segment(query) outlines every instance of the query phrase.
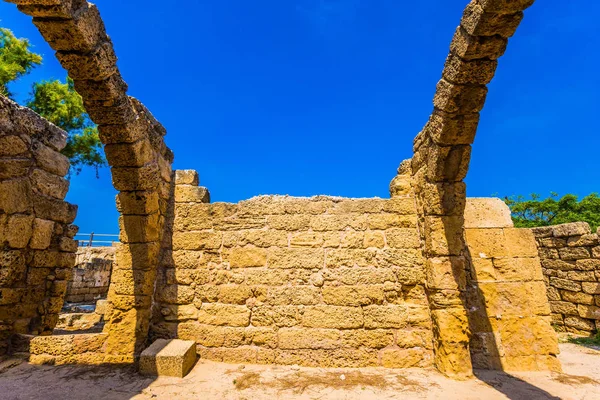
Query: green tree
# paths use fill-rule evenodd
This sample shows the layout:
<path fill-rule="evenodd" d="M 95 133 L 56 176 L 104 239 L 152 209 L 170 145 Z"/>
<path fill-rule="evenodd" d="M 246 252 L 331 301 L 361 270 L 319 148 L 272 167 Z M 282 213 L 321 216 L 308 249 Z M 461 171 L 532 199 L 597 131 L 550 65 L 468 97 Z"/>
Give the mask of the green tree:
<path fill-rule="evenodd" d="M 12 32 L 8 29 L 0 27 L 0 94 L 8 97 L 12 96 L 6 85 L 11 82 L 27 74 L 36 66 L 41 64 L 43 58 L 39 55 L 30 51 L 31 46 L 28 40 L 16 38 Z"/>
<path fill-rule="evenodd" d="M 531 227 L 546 226 L 579 221 L 588 222 L 594 232 L 600 225 L 600 197 L 595 192 L 578 201 L 578 196 L 571 194 L 567 194 L 560 198 L 557 193 L 552 192 L 550 197 L 544 199 L 538 194 L 532 194 L 529 199 L 522 196 L 516 196 L 506 197 L 504 200 L 511 210 L 513 221 L 516 227 Z"/>
<path fill-rule="evenodd" d="M 98 176 L 98 168 L 106 165 L 96 125 L 91 121 L 85 110 L 81 96 L 75 90 L 73 80 L 67 77 L 67 82 L 63 83 L 58 80 L 44 81 L 34 84 L 32 95 L 27 105 L 36 112 L 68 133 L 67 145 L 63 151 L 64 155 L 70 159 L 72 167 L 76 173 L 80 172 L 83 166 L 90 166 L 95 168 Z"/>

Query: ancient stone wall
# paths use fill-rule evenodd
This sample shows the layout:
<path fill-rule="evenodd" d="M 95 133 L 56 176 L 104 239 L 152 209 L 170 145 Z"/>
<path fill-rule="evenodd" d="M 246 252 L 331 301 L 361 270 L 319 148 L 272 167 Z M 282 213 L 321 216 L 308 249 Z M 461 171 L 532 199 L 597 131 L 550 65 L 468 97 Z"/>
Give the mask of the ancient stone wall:
<path fill-rule="evenodd" d="M 66 133 L 46 121 L 34 112 L 0 96 L 0 356 L 6 352 L 10 336 L 15 333 L 50 334 L 56 323 L 75 258 L 77 243 L 73 238 L 78 228 L 71 224 L 75 219 L 77 207 L 63 201 L 70 183 L 64 177 L 69 171 L 69 160 L 59 153 L 66 144 Z"/>
<path fill-rule="evenodd" d="M 481 198 L 467 198 L 465 217 L 465 234 L 468 247 L 467 257 L 470 265 L 464 285 L 466 289 L 466 305 L 470 334 L 470 350 L 473 367 L 480 369 L 497 369 L 511 371 L 527 370 L 560 371 L 560 365 L 556 356 L 558 352 L 557 336 L 550 324 L 550 310 L 546 296 L 543 274 L 534 236 L 531 230 L 514 228 L 509 208 L 501 199 Z"/>
<path fill-rule="evenodd" d="M 167 131 L 138 100 L 127 95 L 127 85 L 122 78 L 116 63 L 117 59 L 112 44 L 96 6 L 84 0 L 6 0 L 16 4 L 19 10 L 33 17 L 33 22 L 49 45 L 56 51 L 57 58 L 74 81 L 75 89 L 82 96 L 85 108 L 93 122 L 97 124 L 108 162 L 111 167 L 113 185 L 118 192 L 117 206 L 121 215 L 121 244 L 118 248 L 108 297 L 109 305 L 106 316 L 106 331 L 108 335 L 106 347 L 107 361 L 132 362 L 145 344 L 148 330 L 154 283 L 164 235 L 164 226 L 171 189 L 171 164 L 174 156 L 163 140 Z"/>
<path fill-rule="evenodd" d="M 67 285 L 67 289 L 65 297 L 65 302 L 78 302 L 91 301 L 106 297 L 109 287 L 111 273 L 115 255 L 115 247 L 79 247 L 72 276 Z"/>
<path fill-rule="evenodd" d="M 155 337 L 164 336 L 195 340 L 202 357 L 221 361 L 290 364 L 313 366 L 352 366 L 422 367 L 432 365 L 432 331 L 424 285 L 425 275 L 417 227 L 414 199 L 410 196 L 392 199 L 347 199 L 323 196 L 305 198 L 262 196 L 235 204 L 223 203 L 208 204 L 193 172 L 177 171 L 172 258 L 164 260 L 157 287 L 158 301 L 152 331 Z"/>
<path fill-rule="evenodd" d="M 598 233 L 592 233 L 588 223 L 578 222 L 547 227 L 533 228 L 537 242 L 547 288 L 547 294 L 552 312 L 552 321 L 555 328 L 560 332 L 568 332 L 582 334 L 588 334 L 600 330 L 600 245 Z"/>

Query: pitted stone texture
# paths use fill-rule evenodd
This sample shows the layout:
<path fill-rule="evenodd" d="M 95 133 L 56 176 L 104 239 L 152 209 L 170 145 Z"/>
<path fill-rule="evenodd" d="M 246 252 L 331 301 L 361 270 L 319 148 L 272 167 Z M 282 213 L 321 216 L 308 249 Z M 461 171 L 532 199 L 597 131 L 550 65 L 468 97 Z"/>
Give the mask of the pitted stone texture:
<path fill-rule="evenodd" d="M 178 202 L 174 203 L 173 252 L 158 277 L 160 315 L 154 317 L 151 333 L 156 336 L 194 340 L 202 357 L 228 362 L 291 363 L 312 366 L 357 366 L 379 365 L 391 367 L 430 366 L 432 362 L 431 324 L 424 286 L 425 278 L 420 239 L 417 229 L 414 197 L 409 193 L 392 199 L 349 199 L 326 196 L 299 198 L 284 196 L 261 196 L 235 204 L 224 203 Z M 411 356 L 406 360 L 393 360 L 395 356 Z M 176 189 L 193 185 L 177 184 Z"/>
<path fill-rule="evenodd" d="M 169 376 L 183 378 L 192 368 L 196 361 L 196 343 L 192 341 L 158 339 L 149 347 L 141 353 L 139 364 L 140 373 L 145 375 L 162 376 Z"/>
<path fill-rule="evenodd" d="M 16 333 L 49 334 L 56 324 L 65 293 L 67 272 L 73 265 L 77 244 L 70 236 L 73 228 L 70 224 L 75 218 L 77 207 L 64 201 L 69 182 L 63 178 L 69 169 L 68 160 L 59 153 L 66 143 L 66 133 L 51 124 L 29 109 L 20 106 L 0 95 L 0 327 L 0 357 L 6 352 L 10 336 Z"/>
<path fill-rule="evenodd" d="M 513 224 L 510 210 L 504 201 L 498 198 L 467 198 L 465 213 L 465 228 L 496 228 L 513 227 Z"/>
<path fill-rule="evenodd" d="M 566 332 L 580 334 L 589 334 L 595 331 L 600 323 L 600 281 L 600 241 L 597 233 L 592 233 L 588 224 L 584 222 L 577 222 L 532 229 L 536 239 L 546 281 L 548 298 L 550 302 L 553 324 L 559 332 Z"/>

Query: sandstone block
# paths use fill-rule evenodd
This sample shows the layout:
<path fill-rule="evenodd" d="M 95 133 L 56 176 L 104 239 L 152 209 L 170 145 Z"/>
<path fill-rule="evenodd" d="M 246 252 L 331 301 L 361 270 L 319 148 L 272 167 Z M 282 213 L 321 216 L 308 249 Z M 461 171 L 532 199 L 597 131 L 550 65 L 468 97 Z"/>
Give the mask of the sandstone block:
<path fill-rule="evenodd" d="M 422 349 L 399 349 L 391 348 L 382 350 L 381 355 L 381 362 L 383 367 L 390 368 L 401 368 L 424 367 L 431 364 L 430 354 L 426 354 Z"/>
<path fill-rule="evenodd" d="M 440 289 L 465 290 L 466 286 L 466 261 L 464 257 L 456 256 L 454 257 L 442 257 L 428 258 L 427 263 L 426 271 L 427 277 L 427 287 L 431 289 Z"/>
<path fill-rule="evenodd" d="M 449 146 L 459 144 L 467 145 L 473 143 L 479 121 L 479 114 L 475 113 L 464 115 L 457 115 L 449 114 L 439 110 L 435 110 L 432 114 L 427 124 L 424 129 L 436 144 L 444 146 Z"/>
<path fill-rule="evenodd" d="M 112 42 L 110 40 L 100 43 L 91 53 L 83 54 L 79 53 L 63 52 L 60 51 L 55 54 L 61 64 L 69 73 L 72 78 L 78 80 L 102 80 L 112 75 L 117 71 L 116 64 L 117 58 L 113 49 Z"/>
<path fill-rule="evenodd" d="M 560 248 L 559 250 L 560 258 L 565 261 L 578 260 L 587 259 L 591 257 L 590 251 L 586 248 L 582 247 L 567 247 L 565 248 Z"/>
<path fill-rule="evenodd" d="M 198 311 L 194 305 L 166 305 L 161 308 L 161 313 L 164 317 L 166 321 L 178 321 L 195 320 L 198 315 Z"/>
<path fill-rule="evenodd" d="M 508 14 L 498 14 L 486 11 L 490 9 L 489 5 L 485 10 L 477 1 L 472 1 L 465 10 L 461 21 L 461 25 L 468 34 L 476 36 L 490 36 L 499 35 L 505 38 L 513 36 L 523 17 L 523 13 L 519 11 Z"/>
<path fill-rule="evenodd" d="M 483 9 L 487 12 L 492 12 L 500 14 L 509 14 L 524 10 L 529 7 L 534 3 L 534 0 L 480 0 L 480 4 Z"/>
<path fill-rule="evenodd" d="M 342 345 L 345 347 L 350 347 L 355 348 L 366 347 L 374 349 L 380 349 L 394 344 L 394 332 L 391 330 L 378 329 L 368 330 L 359 329 L 361 330 L 341 330 L 342 340 Z"/>
<path fill-rule="evenodd" d="M 257 248 L 233 248 L 229 256 L 229 260 L 231 267 L 236 268 L 261 267 L 266 266 L 267 262 L 267 251 L 263 249 Z"/>
<path fill-rule="evenodd" d="M 465 204 L 466 200 L 466 186 L 464 182 L 440 182 L 436 183 L 424 182 L 422 185 L 423 189 L 419 195 L 422 200 L 425 215 L 452 216 L 460 216 L 464 215 Z"/>
<path fill-rule="evenodd" d="M 591 230 L 589 224 L 585 222 L 575 222 L 573 223 L 568 223 L 555 226 L 552 227 L 553 231 L 553 235 L 556 237 L 565 237 L 583 235 L 590 234 Z"/>
<path fill-rule="evenodd" d="M 368 285 L 370 286 L 326 286 L 322 288 L 323 301 L 327 304 L 341 306 L 361 306 L 375 304 L 382 304 L 385 298 L 384 287 L 380 286 Z"/>
<path fill-rule="evenodd" d="M 470 114 L 477 113 L 482 110 L 487 94 L 487 88 L 484 86 L 455 85 L 443 79 L 438 83 L 436 92 L 434 98 L 434 106 L 441 110 L 449 113 Z"/>
<path fill-rule="evenodd" d="M 465 210 L 465 228 L 513 228 L 513 223 L 511 218 L 510 209 L 500 198 L 467 198 Z"/>
<path fill-rule="evenodd" d="M 25 212 L 28 212 L 31 208 L 30 184 L 28 179 L 17 179 L 13 180 L 5 181 L 0 182 L 0 209 L 4 211 L 4 213 L 9 214 Z"/>
<path fill-rule="evenodd" d="M 320 292 L 319 288 L 312 286 L 292 286 L 288 287 L 275 287 L 269 288 L 265 301 L 265 303 L 275 305 L 286 305 L 290 304 L 295 305 L 314 305 L 320 303 Z"/>
<path fill-rule="evenodd" d="M 170 376 L 182 378 L 191 370 L 196 361 L 196 344 L 192 341 L 158 339 L 152 345 L 142 352 L 139 363 L 141 373 L 147 375 Z"/>
<path fill-rule="evenodd" d="M 392 228 L 385 231 L 385 235 L 387 242 L 390 247 L 397 248 L 420 248 L 420 237 L 418 232 L 416 229 L 408 228 Z"/>
<path fill-rule="evenodd" d="M 0 157 L 14 157 L 24 153 L 28 151 L 30 140 L 28 144 L 24 139 L 28 137 L 22 137 L 14 135 L 9 135 L 5 136 L 0 136 Z"/>
<path fill-rule="evenodd" d="M 490 83 L 494 76 L 497 65 L 497 60 L 482 59 L 470 60 L 465 60 L 454 54 L 450 53 L 447 59 L 443 72 L 443 77 L 449 82 L 456 84 L 465 84 L 484 85 Z"/>
<path fill-rule="evenodd" d="M 179 203 L 189 202 L 206 203 L 210 203 L 210 194 L 207 188 L 203 187 L 188 185 L 175 185 L 175 201 Z"/>
<path fill-rule="evenodd" d="M 566 290 L 561 290 L 561 296 L 563 300 L 569 302 L 577 304 L 581 304 L 590 305 L 594 304 L 594 299 L 593 295 L 588 294 L 580 292 L 574 292 Z"/>
<path fill-rule="evenodd" d="M 33 232 L 30 244 L 30 248 L 43 250 L 49 247 L 51 241 L 55 222 L 38 218 L 33 221 Z"/>
<path fill-rule="evenodd" d="M 119 167 L 111 168 L 113 186 L 119 191 L 136 191 L 155 190 L 160 182 L 160 171 L 157 163 L 151 163 L 141 167 Z"/>
<path fill-rule="evenodd" d="M 340 331 L 333 329 L 309 329 L 287 328 L 283 328 L 278 331 L 279 341 L 279 348 L 284 350 L 289 349 L 337 349 L 340 345 Z"/>
<path fill-rule="evenodd" d="M 32 148 L 34 155 L 36 164 L 42 169 L 52 174 L 62 177 L 68 173 L 70 167 L 70 163 L 67 157 L 55 150 L 36 141 L 33 141 Z"/>
<path fill-rule="evenodd" d="M 244 327 L 249 325 L 250 321 L 250 310 L 245 306 L 222 304 L 218 303 L 216 304 L 203 304 L 198 314 L 198 321 L 205 324 L 221 326 L 235 326 Z"/>
<path fill-rule="evenodd" d="M 205 249 L 212 250 L 220 248 L 222 241 L 222 234 L 217 232 L 175 232 L 173 235 L 173 250 L 201 250 Z"/>
<path fill-rule="evenodd" d="M 583 291 L 583 292 L 589 294 L 600 294 L 600 282 L 583 282 L 581 283 Z"/>
<path fill-rule="evenodd" d="M 9 246 L 12 248 L 23 248 L 27 246 L 32 236 L 34 215 L 16 214 L 8 216 L 5 236 Z M 2 243 L 5 240 L 1 240 Z"/>
<path fill-rule="evenodd" d="M 580 317 L 588 319 L 600 320 L 600 307 L 590 305 L 586 305 L 579 304 L 577 307 L 578 313 Z"/>
<path fill-rule="evenodd" d="M 62 20 L 50 20 L 34 18 L 34 23 L 38 28 L 46 40 L 54 50 L 89 52 L 93 51 L 97 44 L 107 40 L 104 25 L 96 6 L 91 4 L 87 9 L 79 13 L 74 19 Z"/>
<path fill-rule="evenodd" d="M 316 231 L 341 231 L 350 228 L 357 230 L 365 230 L 367 226 L 366 215 L 318 215 L 310 218 L 310 228 Z"/>
<path fill-rule="evenodd" d="M 507 44 L 507 39 L 500 36 L 475 36 L 469 35 L 462 27 L 458 27 L 451 43 L 451 52 L 466 60 L 487 58 L 491 60 L 495 60 L 501 57 L 505 52 Z"/>
<path fill-rule="evenodd" d="M 38 195 L 34 195 L 33 199 L 34 209 L 36 217 L 48 220 L 59 222 L 66 224 L 71 224 L 75 219 L 77 212 L 77 206 L 57 199 L 53 199 Z"/>
<path fill-rule="evenodd" d="M 282 306 L 272 306 L 261 305 L 252 309 L 252 325 L 260 327 L 269 327 L 273 326 L 280 327 L 290 327 L 298 325 L 302 317 L 300 316 L 299 307 L 290 305 Z"/>
<path fill-rule="evenodd" d="M 175 170 L 175 185 L 186 185 L 199 186 L 199 176 L 197 171 L 193 170 Z"/>
<path fill-rule="evenodd" d="M 595 325 L 593 321 L 576 316 L 569 316 L 564 318 L 565 326 L 579 330 L 589 332 L 595 330 Z"/>
<path fill-rule="evenodd" d="M 288 248 L 280 248 L 269 250 L 268 257 L 268 264 L 269 268 L 281 268 L 286 269 L 293 268 L 316 269 L 322 268 L 324 264 L 325 253 L 323 249 Z"/>
<path fill-rule="evenodd" d="M 462 216 L 451 216 L 447 217 L 425 217 L 425 229 L 427 233 L 425 237 L 425 249 L 429 254 L 438 256 L 459 255 L 462 251 L 464 246 L 463 237 L 463 220 Z M 467 242 L 471 243 L 472 239 L 469 234 L 470 229 L 467 233 Z"/>
<path fill-rule="evenodd" d="M 318 305 L 316 306 L 309 306 L 304 309 L 304 313 L 302 317 L 302 325 L 307 327 L 316 328 L 334 328 L 343 329 L 360 328 L 363 324 L 363 312 L 361 308 L 357 307 L 347 307 Z"/>

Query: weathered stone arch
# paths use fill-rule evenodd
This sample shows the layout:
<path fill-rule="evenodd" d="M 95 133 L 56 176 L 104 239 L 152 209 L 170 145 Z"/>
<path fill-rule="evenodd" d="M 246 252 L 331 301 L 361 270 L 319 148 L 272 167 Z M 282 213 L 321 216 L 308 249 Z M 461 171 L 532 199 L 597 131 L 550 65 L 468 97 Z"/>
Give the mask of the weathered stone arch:
<path fill-rule="evenodd" d="M 465 284 L 469 261 L 464 236 L 464 216 L 466 197 L 466 187 L 463 181 L 468 171 L 472 144 L 474 140 L 480 116 L 487 94 L 487 85 L 492 80 L 500 57 L 504 54 L 509 39 L 515 32 L 523 17 L 523 11 L 533 4 L 535 0 L 472 0 L 466 7 L 461 22 L 454 35 L 447 60 L 433 100 L 434 110 L 424 128 L 415 138 L 412 170 L 426 261 L 428 294 L 435 338 L 435 364 L 440 371 L 453 376 L 469 376 L 472 370 L 469 346 L 470 339 Z M 454 277 L 453 283 L 448 285 L 446 280 L 440 278 L 445 275 Z"/>
<path fill-rule="evenodd" d="M 166 130 L 139 101 L 126 95 L 127 87 L 116 65 L 117 59 L 97 7 L 84 0 L 6 0 L 16 4 L 19 10 L 33 17 L 33 22 L 44 38 L 55 51 L 58 59 L 74 81 L 76 89 L 83 99 L 85 107 L 91 118 L 99 127 L 99 132 L 111 170 L 114 187 L 118 190 L 117 207 L 120 213 L 121 243 L 118 249 L 109 294 L 110 309 L 105 330 L 108 334 L 105 361 L 130 362 L 145 340 L 148 330 L 156 273 L 163 237 L 168 204 L 171 194 L 171 164 L 174 156 L 163 140 Z"/>

